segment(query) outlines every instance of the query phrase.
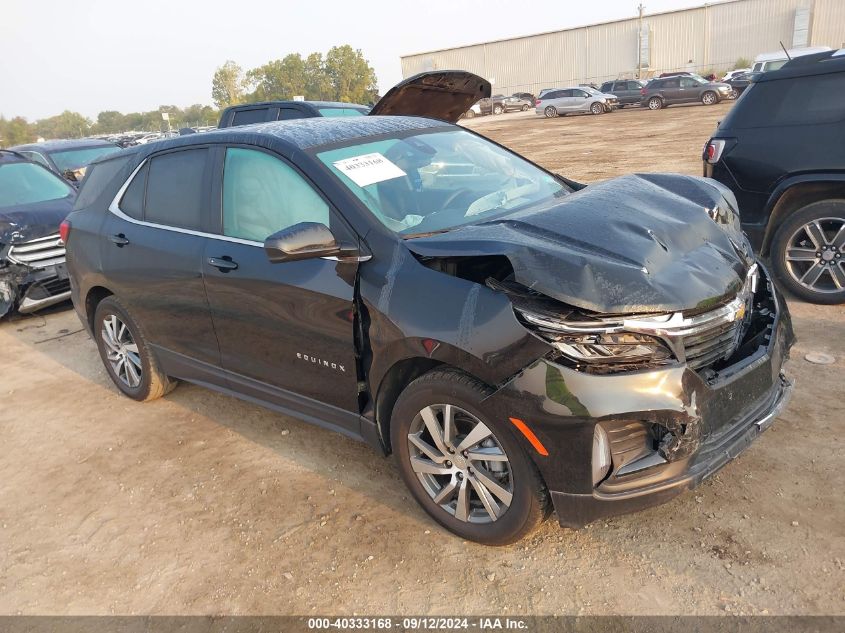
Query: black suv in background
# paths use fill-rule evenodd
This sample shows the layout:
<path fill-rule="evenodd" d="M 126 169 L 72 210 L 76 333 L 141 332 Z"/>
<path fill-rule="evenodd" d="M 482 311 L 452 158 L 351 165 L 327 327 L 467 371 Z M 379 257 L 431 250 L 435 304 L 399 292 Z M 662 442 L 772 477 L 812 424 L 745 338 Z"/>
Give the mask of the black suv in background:
<path fill-rule="evenodd" d="M 87 165 L 98 159 L 121 150 L 118 145 L 104 140 L 90 138 L 82 139 L 56 140 L 15 146 L 10 149 L 23 155 L 28 159 L 40 164 L 62 177 L 76 187 L 84 176 Z"/>
<path fill-rule="evenodd" d="M 733 90 L 729 84 L 718 82 L 711 82 L 697 75 L 677 75 L 664 78 L 653 79 L 646 86 L 641 89 L 640 100 L 641 105 L 647 107 L 651 110 L 658 110 L 671 105 L 700 102 L 705 105 L 713 105 L 731 96 Z"/>
<path fill-rule="evenodd" d="M 845 54 L 840 50 L 795 58 L 778 70 L 764 73 L 757 77 L 721 123 L 704 148 L 704 175 L 718 180 L 733 191 L 739 203 L 742 225 L 756 250 L 770 259 L 775 273 L 782 284 L 797 296 L 810 302 L 831 304 L 845 302 Z"/>
<path fill-rule="evenodd" d="M 780 371 L 793 341 L 788 312 L 740 229 L 732 193 L 711 180 L 669 174 L 629 176 L 586 187 L 558 177 L 487 139 L 453 124 L 491 85 L 470 73 L 441 73 L 407 79 L 376 104 L 373 116 L 272 122 L 164 140 L 97 163 L 85 181 L 76 209 L 64 224 L 75 309 L 95 340 L 110 379 L 127 397 L 146 401 L 164 395 L 183 378 L 344 433 L 394 455 L 411 494 L 434 519 L 463 538 L 499 545 L 520 539 L 543 520 L 552 502 L 562 525 L 573 526 L 665 501 L 702 481 L 738 454 L 772 423 L 791 391 Z"/>
<path fill-rule="evenodd" d="M 367 114 L 371 108 L 363 105 L 337 102 L 309 101 L 270 101 L 230 106 L 222 112 L 217 128 L 223 128 L 258 123 L 280 120 L 286 120 L 316 117 L 331 117 L 362 116 Z"/>
<path fill-rule="evenodd" d="M 645 87 L 646 82 L 638 80 L 616 80 L 603 83 L 599 91 L 606 94 L 611 94 L 617 97 L 620 107 L 628 105 L 639 105 L 642 97 L 641 91 Z"/>

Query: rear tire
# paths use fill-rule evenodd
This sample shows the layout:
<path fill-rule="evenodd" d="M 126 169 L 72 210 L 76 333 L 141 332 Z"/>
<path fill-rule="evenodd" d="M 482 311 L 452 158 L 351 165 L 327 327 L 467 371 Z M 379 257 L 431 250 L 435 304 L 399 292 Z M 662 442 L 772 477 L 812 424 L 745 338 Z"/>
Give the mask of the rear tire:
<path fill-rule="evenodd" d="M 476 115 L 474 111 L 473 110 L 469 110 L 464 114 L 465 118 L 470 119 L 474 118 Z"/>
<path fill-rule="evenodd" d="M 544 114 L 546 118 L 554 118 L 558 116 L 558 113 L 555 107 L 551 106 L 547 106 L 544 110 Z"/>
<path fill-rule="evenodd" d="M 492 111 L 494 115 L 498 115 L 502 114 L 504 110 L 502 106 L 498 104 L 494 106 Z"/>
<path fill-rule="evenodd" d="M 109 296 L 102 300 L 96 308 L 94 322 L 94 335 L 100 355 L 107 372 L 114 383 L 123 394 L 137 401 L 148 401 L 162 397 L 174 389 L 178 382 L 169 378 L 161 369 L 157 359 L 152 352 L 146 340 L 126 308 L 116 296 Z"/>
<path fill-rule="evenodd" d="M 509 427 L 488 414 L 482 402 L 491 393 L 490 389 L 467 374 L 452 369 L 432 371 L 415 380 L 400 394 L 391 416 L 391 442 L 402 478 L 416 500 L 435 521 L 462 538 L 489 545 L 506 545 L 518 541 L 534 530 L 547 517 L 548 493 L 536 467 Z M 479 441 L 469 444 L 462 450 L 459 445 L 474 429 L 480 430 Z M 484 461 L 476 455 L 485 450 L 499 455 L 498 461 Z M 436 437 L 430 431 L 432 422 L 447 451 L 434 447 Z M 477 487 L 480 482 L 492 500 L 484 503 Z M 452 469 L 446 475 L 430 474 L 432 469 Z M 448 414 L 453 433 L 447 433 L 445 419 Z M 461 487 L 465 488 L 464 506 L 461 505 Z M 425 442 L 426 453 L 420 451 L 420 442 Z M 432 454 L 439 459 L 436 464 L 430 458 Z M 430 416 L 426 421 L 422 415 L 427 412 Z"/>
<path fill-rule="evenodd" d="M 829 305 L 845 303 L 845 199 L 832 199 L 812 203 L 793 213 L 779 227 L 771 244 L 770 257 L 774 272 L 783 287 L 796 296 L 808 302 Z"/>
<path fill-rule="evenodd" d="M 650 110 L 654 111 L 662 109 L 664 106 L 663 100 L 659 97 L 652 97 L 647 101 L 647 106 Z"/>
<path fill-rule="evenodd" d="M 521 109 L 524 113 L 524 111 L 528 111 L 530 108 L 530 106 L 528 104 L 524 104 Z"/>

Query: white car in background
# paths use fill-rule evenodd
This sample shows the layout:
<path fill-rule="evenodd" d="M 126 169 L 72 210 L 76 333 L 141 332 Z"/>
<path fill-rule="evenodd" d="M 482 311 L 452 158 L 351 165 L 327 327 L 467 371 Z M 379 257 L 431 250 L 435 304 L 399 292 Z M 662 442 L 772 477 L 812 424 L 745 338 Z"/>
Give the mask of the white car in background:
<path fill-rule="evenodd" d="M 722 77 L 720 81 L 724 83 L 728 82 L 732 79 L 741 74 L 747 73 L 751 71 L 751 68 L 745 68 L 741 69 L 736 69 L 729 71 Z"/>

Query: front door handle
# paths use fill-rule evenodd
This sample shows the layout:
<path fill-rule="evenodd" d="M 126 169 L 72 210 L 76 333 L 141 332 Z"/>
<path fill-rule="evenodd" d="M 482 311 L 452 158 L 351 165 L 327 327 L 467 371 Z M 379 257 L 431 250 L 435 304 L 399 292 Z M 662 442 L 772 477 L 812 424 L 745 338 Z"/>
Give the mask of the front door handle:
<path fill-rule="evenodd" d="M 207 260 L 208 264 L 219 269 L 219 270 L 223 272 L 227 272 L 238 268 L 238 264 L 230 259 L 227 255 L 219 258 L 215 257 L 209 257 Z"/>
<path fill-rule="evenodd" d="M 119 247 L 122 247 L 130 243 L 123 233 L 115 235 L 111 235 L 109 238 L 113 243 Z"/>

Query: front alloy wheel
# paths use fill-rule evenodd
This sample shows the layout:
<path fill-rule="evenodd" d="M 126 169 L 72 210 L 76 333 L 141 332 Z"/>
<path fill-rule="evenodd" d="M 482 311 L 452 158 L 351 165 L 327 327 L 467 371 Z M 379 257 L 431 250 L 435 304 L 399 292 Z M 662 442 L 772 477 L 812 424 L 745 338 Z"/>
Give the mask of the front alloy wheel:
<path fill-rule="evenodd" d="M 592 114 L 597 115 L 604 113 L 605 110 L 604 105 L 598 102 L 595 102 L 591 105 L 590 110 Z"/>
<path fill-rule="evenodd" d="M 533 449 L 500 413 L 487 412 L 484 402 L 493 392 L 489 387 L 457 369 L 434 369 L 413 381 L 399 395 L 391 415 L 389 437 L 402 479 L 418 503 L 434 520 L 462 538 L 490 545 L 504 545 L 517 541 L 537 527 L 545 517 L 548 505 L 548 492 L 537 468 L 527 451 Z"/>
<path fill-rule="evenodd" d="M 703 94 L 701 100 L 704 105 L 714 105 L 718 101 L 718 97 L 714 92 L 708 91 Z"/>
<path fill-rule="evenodd" d="M 432 501 L 460 521 L 479 523 L 495 522 L 510 506 L 513 496 L 513 485 L 510 464 L 506 453 L 490 429 L 476 417 L 459 407 L 448 404 L 437 404 L 423 408 L 416 416 L 407 435 L 411 467 Z"/>

